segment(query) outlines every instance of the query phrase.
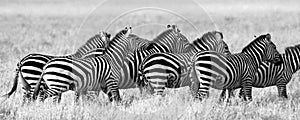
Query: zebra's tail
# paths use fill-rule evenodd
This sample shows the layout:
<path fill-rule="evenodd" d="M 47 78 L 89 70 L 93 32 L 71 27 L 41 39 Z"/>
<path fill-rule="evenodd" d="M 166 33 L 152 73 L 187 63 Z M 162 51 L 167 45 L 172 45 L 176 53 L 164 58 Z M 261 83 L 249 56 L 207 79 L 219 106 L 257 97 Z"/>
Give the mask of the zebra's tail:
<path fill-rule="evenodd" d="M 40 90 L 41 83 L 43 80 L 43 72 L 42 74 L 37 84 L 36 83 L 36 88 L 34 89 L 33 96 L 32 95 L 34 102 L 37 98 L 38 94 Z"/>
<path fill-rule="evenodd" d="M 191 65 L 189 66 L 191 67 L 190 70 L 190 78 L 191 82 L 190 89 L 192 93 L 192 97 L 193 96 L 196 98 L 199 96 L 197 95 L 199 91 L 200 85 L 199 76 L 199 72 L 196 70 L 195 61 L 192 61 Z"/>
<path fill-rule="evenodd" d="M 15 72 L 16 74 L 14 80 L 13 86 L 11 90 L 6 94 L 2 95 L 1 98 L 2 99 L 0 103 L 1 105 L 5 100 L 6 102 L 6 98 L 7 99 L 16 91 L 18 83 L 18 80 L 20 68 L 21 64 L 20 66 L 20 61 L 17 65 L 16 71 Z"/>

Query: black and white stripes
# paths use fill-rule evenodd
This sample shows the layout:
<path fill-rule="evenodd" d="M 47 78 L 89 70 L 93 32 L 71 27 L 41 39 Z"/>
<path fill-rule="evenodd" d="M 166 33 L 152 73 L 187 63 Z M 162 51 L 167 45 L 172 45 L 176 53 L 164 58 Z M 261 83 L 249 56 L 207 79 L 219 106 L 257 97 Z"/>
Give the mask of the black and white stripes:
<path fill-rule="evenodd" d="M 7 94 L 4 96 L 8 97 L 16 90 L 18 79 L 20 79 L 23 86 L 24 93 L 23 100 L 24 102 L 28 100 L 32 95 L 32 93 L 37 83 L 41 76 L 43 67 L 52 59 L 57 58 L 80 58 L 90 51 L 96 48 L 105 48 L 108 43 L 111 35 L 105 32 L 100 32 L 100 33 L 92 37 L 73 54 L 66 56 L 55 56 L 51 55 L 39 54 L 36 53 L 30 54 L 21 59 L 19 63 L 18 61 L 16 72 L 16 76 L 14 80 L 14 85 L 11 91 Z"/>
<path fill-rule="evenodd" d="M 270 62 L 265 62 L 261 63 L 257 70 L 255 74 L 255 78 L 252 83 L 254 88 L 255 87 L 262 88 L 272 86 L 277 86 L 278 92 L 279 97 L 287 98 L 287 90 L 286 86 L 290 81 L 292 77 L 293 74 L 300 69 L 300 45 L 294 45 L 296 46 L 287 47 L 284 54 L 281 54 L 283 61 L 283 63 L 278 65 Z M 223 90 L 221 96 L 223 100 L 225 96 L 225 90 Z M 240 96 L 244 94 L 243 90 L 241 88 L 240 92 Z M 232 95 L 233 90 L 229 90 L 229 95 Z"/>
<path fill-rule="evenodd" d="M 223 40 L 222 33 L 216 31 L 212 31 L 204 34 L 201 38 L 198 38 L 191 43 L 186 49 L 186 53 L 177 54 L 171 53 L 156 53 L 152 54 L 145 59 L 139 68 L 140 78 L 141 81 L 139 83 L 142 85 L 147 85 L 152 88 L 153 92 L 158 94 L 162 94 L 163 90 L 167 87 L 172 88 L 177 88 L 181 86 L 187 86 L 191 84 L 187 77 L 189 72 L 190 66 L 192 62 L 191 60 L 193 55 L 200 51 L 207 50 L 212 50 L 217 51 L 223 53 L 230 51 L 225 49 L 226 44 Z"/>
<path fill-rule="evenodd" d="M 254 40 L 243 49 L 241 53 L 229 55 L 226 56 L 212 51 L 206 51 L 195 54 L 194 60 L 193 71 L 191 75 L 196 84 L 200 84 L 197 90 L 197 97 L 204 98 L 202 97 L 207 96 L 209 88 L 211 87 L 218 89 L 233 89 L 241 87 L 245 92 L 244 98 L 247 100 L 252 100 L 251 89 L 252 91 L 253 82 L 255 78 L 255 73 L 260 64 L 264 61 L 270 61 L 274 63 L 281 63 L 282 61 L 281 56 L 276 49 L 276 47 L 271 40 L 271 34 L 266 34 L 260 36 Z"/>
<path fill-rule="evenodd" d="M 81 94 L 86 94 L 87 91 L 98 91 L 102 90 L 109 95 L 110 100 L 120 101 L 120 98 L 117 83 L 118 78 L 119 80 L 120 70 L 121 66 L 126 53 L 125 51 L 128 50 L 129 43 L 128 36 L 131 31 L 131 26 L 128 30 L 127 27 L 116 34 L 114 38 L 110 41 L 104 55 L 96 57 L 85 59 L 63 58 L 57 58 L 52 60 L 47 63 L 43 70 L 42 79 L 39 80 L 39 82 L 44 81 L 47 87 L 45 97 L 50 97 L 54 95 L 59 95 L 63 92 L 70 90 L 74 90 L 77 94 L 77 96 Z M 34 92 L 33 98 L 36 98 L 39 90 L 39 86 L 38 84 Z"/>

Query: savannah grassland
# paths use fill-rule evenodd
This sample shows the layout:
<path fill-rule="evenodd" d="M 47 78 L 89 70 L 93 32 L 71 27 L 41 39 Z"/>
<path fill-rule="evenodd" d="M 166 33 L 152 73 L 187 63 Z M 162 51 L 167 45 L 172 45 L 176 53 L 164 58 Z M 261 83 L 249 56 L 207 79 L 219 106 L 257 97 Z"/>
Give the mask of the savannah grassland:
<path fill-rule="evenodd" d="M 105 94 L 101 93 L 100 95 L 88 100 L 82 101 L 78 105 L 74 104 L 73 92 L 64 93 L 61 104 L 53 104 L 50 99 L 44 103 L 34 103 L 22 106 L 21 103 L 22 99 L 21 84 L 19 81 L 17 92 L 6 101 L 0 105 L 0 119 L 96 119 L 100 120 L 113 119 L 200 119 L 268 119 L 291 119 L 295 120 L 300 119 L 300 74 L 296 73 L 288 85 L 288 99 L 281 99 L 277 97 L 277 91 L 276 87 L 271 87 L 262 89 L 254 88 L 252 93 L 254 98 L 253 102 L 242 102 L 238 97 L 234 98 L 231 105 L 227 105 L 223 103 L 218 103 L 218 98 L 221 91 L 212 89 L 210 96 L 207 100 L 201 102 L 193 100 L 190 94 L 188 88 L 172 89 L 167 89 L 165 97 L 142 96 L 139 94 L 138 89 L 120 90 L 123 101 L 123 105 L 117 105 L 109 103 Z M 34 0 L 20 1 L 14 0 L 10 1 L 6 0 L 1 0 L 0 6 L 0 95 L 4 94 L 12 88 L 15 68 L 18 61 L 27 54 L 34 52 L 58 55 L 65 55 L 73 52 L 90 37 L 101 30 L 104 30 L 110 21 L 118 15 L 128 10 L 142 6 L 145 1 L 134 3 L 122 1 L 112 1 L 95 9 L 83 25 L 82 23 L 88 14 L 99 2 L 95 0 L 78 1 L 58 0 L 48 0 L 42 1 Z M 133 25 L 133 32 L 149 39 L 152 38 L 164 29 L 164 26 L 148 25 L 147 24 L 153 22 L 164 24 L 171 23 L 176 23 L 185 35 L 192 41 L 195 35 L 201 36 L 204 32 L 217 29 L 223 32 L 225 41 L 229 44 L 229 48 L 233 53 L 240 52 L 243 46 L 247 45 L 254 37 L 267 32 L 271 33 L 272 39 L 280 52 L 284 52 L 284 47 L 300 44 L 300 2 L 296 0 L 270 0 L 266 1 L 256 0 L 231 0 L 225 1 L 219 0 L 205 1 L 198 1 L 214 21 L 209 20 L 200 7 L 192 7 L 193 5 L 186 5 L 181 1 L 172 2 L 172 6 L 165 3 L 158 3 L 160 8 L 166 6 L 170 9 L 184 15 L 193 24 L 198 27 L 200 32 L 195 31 L 191 26 L 181 19 L 165 16 L 156 11 L 152 12 L 154 14 L 145 14 L 150 11 L 142 11 L 137 13 L 120 19 L 109 28 L 109 32 L 114 33 L 126 25 Z M 146 24 L 146 25 L 135 28 L 135 26 Z"/>

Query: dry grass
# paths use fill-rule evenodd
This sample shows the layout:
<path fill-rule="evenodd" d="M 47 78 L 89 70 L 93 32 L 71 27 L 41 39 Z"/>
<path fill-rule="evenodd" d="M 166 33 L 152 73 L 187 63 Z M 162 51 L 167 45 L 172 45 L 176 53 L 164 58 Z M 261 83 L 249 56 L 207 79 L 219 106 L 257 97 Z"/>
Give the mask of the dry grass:
<path fill-rule="evenodd" d="M 295 74 L 292 81 L 288 84 L 288 99 L 279 99 L 277 96 L 277 91 L 276 87 L 261 89 L 254 88 L 253 94 L 254 100 L 249 103 L 242 102 L 236 97 L 231 105 L 217 103 L 220 90 L 211 90 L 211 96 L 206 100 L 202 102 L 193 101 L 188 88 L 172 89 L 167 89 L 165 97 L 139 96 L 138 89 L 126 90 L 121 90 L 122 97 L 124 101 L 124 105 L 116 105 L 109 103 L 107 97 L 103 94 L 93 99 L 81 102 L 78 106 L 73 104 L 73 92 L 65 93 L 61 104 L 53 104 L 49 101 L 42 103 L 35 103 L 23 106 L 21 104 L 22 95 L 20 84 L 16 93 L 9 99 L 0 106 L 0 119 L 300 119 L 300 74 Z M 100 30 L 104 29 L 116 15 L 133 8 L 142 4 L 141 2 L 124 6 L 127 3 L 119 2 L 111 2 L 117 6 L 102 7 L 94 11 L 79 30 L 79 27 L 87 14 L 99 2 L 91 0 L 86 2 L 80 1 L 71 2 L 66 0 L 60 1 L 45 1 L 45 3 L 34 0 L 30 0 L 25 3 L 18 1 L 0 1 L 0 80 L 2 84 L 0 84 L 1 94 L 5 93 L 11 89 L 14 75 L 14 70 L 18 61 L 24 56 L 29 53 L 35 52 L 51 54 L 62 55 L 74 52 L 81 44 L 91 36 Z M 226 42 L 228 43 L 232 52 L 238 52 L 248 43 L 252 40 L 254 35 L 259 35 L 268 32 L 272 34 L 272 38 L 278 47 L 279 51 L 283 52 L 284 48 L 291 45 L 300 44 L 300 37 L 298 36 L 300 31 L 300 11 L 299 2 L 295 1 L 261 1 L 251 1 L 247 0 L 243 1 L 230 0 L 225 2 L 219 0 L 215 1 L 200 1 L 201 4 L 212 18 L 214 22 L 210 21 L 203 11 L 193 4 L 189 4 L 185 7 L 181 4 L 168 5 L 160 4 L 183 15 L 199 28 L 199 32 L 195 31 L 190 24 L 171 15 L 165 15 L 159 11 L 142 11 L 126 16 L 114 24 L 107 30 L 113 33 L 124 26 L 129 24 L 133 26 L 137 26 L 143 24 L 147 25 L 134 28 L 134 32 L 148 38 L 153 37 L 162 30 L 164 26 L 146 24 L 153 22 L 164 24 L 170 23 L 174 23 L 178 24 L 184 34 L 188 36 L 191 40 L 196 36 L 202 35 L 203 32 L 210 30 L 218 29 L 224 33 Z"/>

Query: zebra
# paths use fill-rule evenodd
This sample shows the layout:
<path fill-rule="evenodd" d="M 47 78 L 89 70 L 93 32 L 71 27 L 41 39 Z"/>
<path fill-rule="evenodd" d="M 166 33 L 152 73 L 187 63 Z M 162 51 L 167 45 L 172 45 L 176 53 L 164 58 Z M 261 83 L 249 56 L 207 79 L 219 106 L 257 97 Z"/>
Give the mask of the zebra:
<path fill-rule="evenodd" d="M 186 47 L 190 44 L 187 38 L 182 34 L 180 32 L 176 25 L 167 25 L 167 30 L 164 31 L 147 44 L 143 44 L 143 45 L 138 47 L 133 53 L 128 54 L 128 55 L 125 60 L 122 69 L 122 79 L 119 80 L 118 85 L 120 89 L 123 89 L 136 88 L 137 82 L 138 67 L 145 57 L 153 53 L 160 52 L 172 52 L 176 53 L 185 52 Z M 140 91 L 141 93 L 141 88 Z"/>
<path fill-rule="evenodd" d="M 288 98 L 287 93 L 286 86 L 289 82 L 291 79 L 293 74 L 300 69 L 300 44 L 298 45 L 297 45 L 285 48 L 285 53 L 281 54 L 283 61 L 283 63 L 279 65 L 274 63 L 266 62 L 261 63 L 256 72 L 254 81 L 253 82 L 253 87 L 264 88 L 264 87 L 275 86 L 276 84 L 278 92 L 278 96 L 284 98 Z M 224 99 L 225 94 L 226 90 L 223 90 L 220 97 L 222 99 Z M 229 98 L 234 95 L 233 94 L 233 90 L 229 90 Z M 243 92 L 241 88 L 239 95 L 242 96 Z"/>
<path fill-rule="evenodd" d="M 92 37 L 83 45 L 73 54 L 65 56 L 57 56 L 49 55 L 34 53 L 29 54 L 22 58 L 17 64 L 13 86 L 11 90 L 6 94 L 1 97 L 9 98 L 14 92 L 15 92 L 17 87 L 18 79 L 21 79 L 23 86 L 22 88 L 24 92 L 23 95 L 23 103 L 24 103 L 28 100 L 29 102 L 32 95 L 33 90 L 41 76 L 43 67 L 47 64 L 46 63 L 55 58 L 61 58 L 59 57 L 68 58 L 80 58 L 84 55 L 89 51 L 96 48 L 105 48 L 107 45 L 110 39 L 111 35 L 105 32 L 101 32 Z"/>
<path fill-rule="evenodd" d="M 39 90 L 41 81 L 44 81 L 47 87 L 48 87 L 45 91 L 44 99 L 52 96 L 57 95 L 61 96 L 62 93 L 68 90 L 72 90 L 76 92 L 76 97 L 75 101 L 77 102 L 81 94 L 85 95 L 87 91 L 97 91 L 101 90 L 109 95 L 109 101 L 120 101 L 121 99 L 119 93 L 117 82 L 117 79 L 119 79 L 120 69 L 127 50 L 130 42 L 127 38 L 131 31 L 131 27 L 125 28 L 116 34 L 114 38 L 110 41 L 105 51 L 105 55 L 101 56 L 83 59 L 67 58 L 57 58 L 49 61 L 43 69 L 43 73 L 41 78 L 34 91 L 33 98 L 35 100 Z M 56 101 L 60 103 L 60 100 Z"/>
<path fill-rule="evenodd" d="M 189 46 L 187 52 L 179 54 L 169 53 L 158 53 L 152 54 L 143 60 L 139 68 L 139 86 L 142 87 L 146 85 L 151 88 L 151 92 L 161 95 L 166 87 L 169 88 L 179 88 L 177 87 L 192 85 L 188 79 L 190 66 L 192 62 L 191 59 L 193 55 L 200 51 L 209 50 L 214 50 L 221 53 L 227 54 L 231 53 L 227 50 L 228 48 L 227 44 L 223 40 L 223 33 L 216 31 L 211 31 L 213 32 L 208 32 L 202 35 L 202 37 L 195 40 Z"/>
<path fill-rule="evenodd" d="M 252 100 L 252 87 L 255 77 L 255 73 L 259 66 L 263 61 L 267 61 L 278 64 L 282 64 L 282 60 L 281 56 L 277 50 L 275 44 L 271 40 L 271 35 L 268 33 L 259 36 L 255 39 L 249 44 L 245 47 L 243 49 L 241 53 L 234 54 L 225 56 L 225 55 L 212 51 L 206 51 L 200 52 L 195 55 L 193 59 L 193 64 L 192 71 L 190 75 L 195 86 L 194 93 L 196 93 L 196 98 L 203 99 L 203 97 L 207 97 L 210 86 L 217 89 L 233 89 L 241 87 L 245 91 L 245 95 L 244 100 Z"/>

